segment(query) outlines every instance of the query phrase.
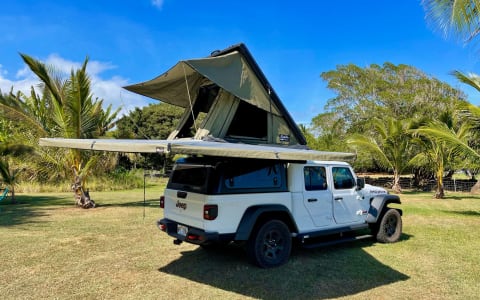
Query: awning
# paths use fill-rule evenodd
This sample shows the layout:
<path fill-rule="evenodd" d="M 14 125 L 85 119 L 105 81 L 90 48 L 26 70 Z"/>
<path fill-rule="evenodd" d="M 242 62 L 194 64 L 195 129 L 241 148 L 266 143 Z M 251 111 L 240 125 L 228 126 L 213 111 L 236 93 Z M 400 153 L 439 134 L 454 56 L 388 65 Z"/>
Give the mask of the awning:
<path fill-rule="evenodd" d="M 74 139 L 52 138 L 40 138 L 40 146 L 48 146 L 68 148 L 88 150 L 95 150 L 134 153 L 165 153 L 195 155 L 201 155 L 245 158 L 264 159 L 294 161 L 317 160 L 346 160 L 350 161 L 355 158 L 355 154 L 340 152 L 332 152 L 298 149 L 286 147 L 243 144 L 215 142 L 189 139 L 171 140 L 126 140 L 104 139 Z"/>

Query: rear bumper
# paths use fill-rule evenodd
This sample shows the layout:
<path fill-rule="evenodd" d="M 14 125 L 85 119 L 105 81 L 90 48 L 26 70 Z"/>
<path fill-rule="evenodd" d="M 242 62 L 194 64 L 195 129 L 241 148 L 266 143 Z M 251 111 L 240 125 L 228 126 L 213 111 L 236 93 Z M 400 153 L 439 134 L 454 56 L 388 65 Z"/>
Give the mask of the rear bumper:
<path fill-rule="evenodd" d="M 204 230 L 192 227 L 191 227 L 165 218 L 157 221 L 157 227 L 161 230 L 167 233 L 168 235 L 173 237 L 180 241 L 187 242 L 198 245 L 225 240 L 229 240 L 229 235 L 221 235 L 217 232 L 205 232 Z M 185 226 L 188 228 L 186 235 L 180 234 L 178 232 L 178 225 Z"/>

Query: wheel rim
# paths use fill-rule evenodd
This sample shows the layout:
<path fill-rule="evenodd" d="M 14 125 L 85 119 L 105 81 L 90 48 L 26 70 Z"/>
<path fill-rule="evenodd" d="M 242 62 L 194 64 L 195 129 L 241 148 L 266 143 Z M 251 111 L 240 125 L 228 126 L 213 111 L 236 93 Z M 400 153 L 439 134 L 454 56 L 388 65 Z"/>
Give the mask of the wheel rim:
<path fill-rule="evenodd" d="M 265 234 L 262 250 L 263 254 L 263 255 L 266 259 L 273 260 L 277 260 L 281 255 L 284 249 L 284 247 L 285 241 L 280 232 L 276 231 L 270 231 Z"/>
<path fill-rule="evenodd" d="M 386 220 L 384 228 L 385 228 L 385 232 L 388 237 L 390 237 L 394 235 L 396 231 L 397 227 L 397 218 L 394 216 L 389 216 Z"/>

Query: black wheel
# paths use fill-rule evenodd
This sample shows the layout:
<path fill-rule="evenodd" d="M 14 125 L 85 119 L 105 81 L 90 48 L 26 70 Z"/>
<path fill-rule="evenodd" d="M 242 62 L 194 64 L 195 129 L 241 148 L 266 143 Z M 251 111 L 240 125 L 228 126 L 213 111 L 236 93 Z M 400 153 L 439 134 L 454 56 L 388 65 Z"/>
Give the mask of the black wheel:
<path fill-rule="evenodd" d="M 272 220 L 265 223 L 252 233 L 246 245 L 248 255 L 251 261 L 260 267 L 267 268 L 279 266 L 287 262 L 288 258 L 289 258 L 292 246 L 292 240 L 290 231 L 287 225 L 281 221 L 277 220 Z"/>
<path fill-rule="evenodd" d="M 376 238 L 379 242 L 386 243 L 392 243 L 398 241 L 402 233 L 402 221 L 400 213 L 395 209 L 388 209 L 383 216 L 378 226 L 378 231 L 376 234 Z"/>

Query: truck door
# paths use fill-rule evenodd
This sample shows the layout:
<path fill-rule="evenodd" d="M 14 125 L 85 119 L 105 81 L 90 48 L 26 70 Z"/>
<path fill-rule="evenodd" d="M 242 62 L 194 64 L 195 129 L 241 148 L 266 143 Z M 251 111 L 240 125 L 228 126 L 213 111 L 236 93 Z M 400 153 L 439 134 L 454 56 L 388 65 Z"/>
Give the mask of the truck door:
<path fill-rule="evenodd" d="M 332 193 L 329 189 L 327 184 L 326 169 L 322 166 L 304 166 L 304 180 L 305 188 L 303 194 L 303 202 L 315 226 L 318 227 L 326 226 L 334 223 L 332 203 L 333 198 Z"/>
<path fill-rule="evenodd" d="M 339 166 L 332 167 L 333 187 L 333 214 L 336 223 L 340 224 L 362 222 L 364 219 L 361 203 L 356 190 L 356 181 L 349 167 Z"/>

